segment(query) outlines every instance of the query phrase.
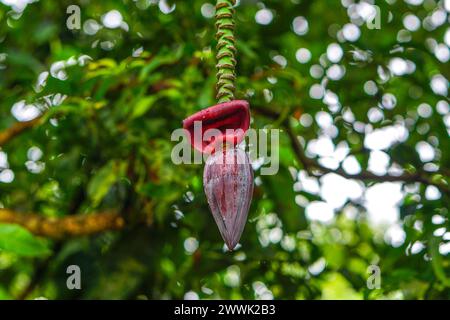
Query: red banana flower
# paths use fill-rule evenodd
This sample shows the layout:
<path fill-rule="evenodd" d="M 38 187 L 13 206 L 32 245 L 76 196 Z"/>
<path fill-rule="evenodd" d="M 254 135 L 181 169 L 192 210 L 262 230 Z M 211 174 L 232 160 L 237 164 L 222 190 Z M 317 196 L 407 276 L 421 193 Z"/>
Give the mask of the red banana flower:
<path fill-rule="evenodd" d="M 196 113 L 183 121 L 183 126 L 189 133 L 190 142 L 195 149 L 210 155 L 206 162 L 203 176 L 204 190 L 212 213 L 221 235 L 230 251 L 235 248 L 242 234 L 247 218 L 253 192 L 253 173 L 249 158 L 245 152 L 236 146 L 243 140 L 250 123 L 249 105 L 247 101 L 235 100 L 230 102 L 222 103 Z M 218 136 L 207 137 L 207 129 L 217 129 Z M 201 130 L 196 129 L 196 122 L 201 122 Z"/>

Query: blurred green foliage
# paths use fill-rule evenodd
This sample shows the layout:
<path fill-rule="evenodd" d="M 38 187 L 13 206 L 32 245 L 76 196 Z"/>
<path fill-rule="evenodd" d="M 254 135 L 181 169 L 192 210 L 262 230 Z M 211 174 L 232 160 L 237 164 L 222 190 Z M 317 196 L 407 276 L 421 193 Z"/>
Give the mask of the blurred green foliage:
<path fill-rule="evenodd" d="M 332 223 L 311 222 L 304 212 L 309 202 L 320 200 L 320 195 L 294 188 L 299 170 L 303 170 L 285 133 L 281 133 L 280 170 L 275 176 L 263 176 L 255 170 L 257 183 L 248 222 L 241 241 L 242 247 L 234 253 L 223 252 L 223 243 L 208 209 L 202 188 L 202 165 L 173 165 L 171 134 L 188 115 L 214 104 L 215 64 L 214 19 L 208 16 L 204 1 L 162 1 L 128 0 L 76 1 L 81 9 L 81 30 L 68 30 L 66 8 L 74 2 L 40 0 L 29 4 L 21 13 L 0 2 L 0 132 L 18 122 L 11 110 L 19 102 L 39 108 L 43 115 L 43 123 L 25 132 L 1 148 L 15 177 L 10 183 L 0 182 L 0 207 L 56 218 L 72 214 L 90 214 L 107 209 L 118 210 L 129 222 L 124 230 L 87 237 L 52 241 L 35 237 L 18 225 L 0 224 L 0 299 L 44 297 L 51 299 L 159 299 L 188 297 L 242 299 L 266 298 L 289 299 L 449 299 L 450 260 L 440 249 L 449 243 L 448 193 L 434 200 L 425 199 L 426 184 L 403 184 L 404 197 L 400 204 L 400 224 L 406 239 L 396 247 L 386 240 L 386 229 L 371 226 L 363 199 L 348 202 L 337 211 Z M 394 162 L 409 172 L 423 171 L 431 178 L 446 184 L 449 170 L 449 138 L 444 116 L 434 108 L 440 101 L 448 104 L 448 97 L 436 94 L 429 85 L 435 75 L 450 77 L 448 62 L 439 61 L 426 45 L 431 41 L 442 42 L 448 27 L 448 22 L 431 30 L 421 29 L 412 33 L 410 41 L 398 42 L 398 32 L 404 29 L 403 19 L 409 12 L 423 20 L 440 8 L 448 16 L 442 1 L 428 0 L 422 5 L 410 5 L 404 1 L 375 1 L 381 7 L 381 29 L 368 29 L 363 23 L 359 28 L 361 35 L 356 42 L 337 40 L 338 31 L 350 21 L 344 4 L 358 1 L 299 0 L 285 1 L 266 0 L 262 2 L 242 0 L 237 9 L 238 80 L 236 97 L 249 100 L 253 110 L 252 128 L 277 128 L 284 118 L 275 121 L 262 115 L 257 109 L 270 109 L 289 119 L 302 143 L 317 139 L 322 129 L 316 121 L 309 126 L 300 125 L 298 117 L 325 111 L 331 114 L 338 132 L 332 140 L 335 145 L 345 141 L 363 169 L 367 169 L 370 151 L 364 145 L 365 132 L 358 131 L 343 115 L 345 110 L 351 110 L 357 122 L 369 124 L 374 129 L 394 124 L 400 117 L 407 123 L 408 139 L 387 151 L 390 165 Z M 325 70 L 332 65 L 325 54 L 330 43 L 339 43 L 345 53 L 340 65 L 345 68 L 345 75 L 338 81 L 316 79 L 309 70 L 321 61 Z M 341 109 L 334 111 L 320 100 L 310 96 L 310 87 L 319 82 L 338 95 Z M 433 141 L 438 155 L 433 161 L 439 172 L 428 172 L 416 151 L 419 141 Z M 380 72 L 389 74 L 388 65 L 395 56 L 415 63 L 415 73 L 381 79 Z M 371 123 L 368 110 L 382 103 L 385 92 L 396 96 L 396 108 L 385 108 L 383 120 Z M 118 9 L 126 24 L 118 28 L 96 28 L 91 19 L 101 26 L 103 14 Z M 66 268 L 74 263 L 82 269 L 82 290 L 68 290 Z M 372 290 L 367 287 L 368 267 L 375 264 L 381 269 L 381 288 Z M 292 21 L 299 15 L 308 19 L 309 31 L 304 35 L 295 34 Z M 268 25 L 256 23 L 255 14 L 265 6 L 272 11 L 273 19 Z M 302 64 L 295 59 L 298 48 L 307 48 L 312 56 L 311 62 Z M 417 107 L 426 102 L 434 109 L 430 117 L 418 117 Z M 368 95 L 363 88 L 367 81 L 374 81 L 378 89 L 375 95 Z M 410 247 L 415 243 L 423 243 L 423 250 L 413 254 Z M 433 215 L 445 218 L 438 226 L 432 222 Z M 445 234 L 436 235 L 436 228 L 447 228 Z M 33 156 L 31 150 L 40 150 L 43 155 Z"/>

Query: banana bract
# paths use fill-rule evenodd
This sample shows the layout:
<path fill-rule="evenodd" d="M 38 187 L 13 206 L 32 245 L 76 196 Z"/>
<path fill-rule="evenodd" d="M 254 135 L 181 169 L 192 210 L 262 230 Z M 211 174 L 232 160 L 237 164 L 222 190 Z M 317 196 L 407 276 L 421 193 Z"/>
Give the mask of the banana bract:
<path fill-rule="evenodd" d="M 242 150 L 238 148 L 227 148 L 221 151 L 218 151 L 209 157 L 205 165 L 203 179 L 204 189 L 210 208 L 221 235 L 231 252 L 238 243 L 244 229 L 246 223 L 253 192 L 253 171 L 247 154 Z"/>
<path fill-rule="evenodd" d="M 245 134 L 249 127 L 250 119 L 249 105 L 247 101 L 243 100 L 234 100 L 229 102 L 221 103 L 203 110 L 187 118 L 183 122 L 183 126 L 189 133 L 190 142 L 194 148 L 203 153 L 213 153 L 215 149 L 225 143 L 235 145 L 240 143 L 244 138 Z"/>
<path fill-rule="evenodd" d="M 235 248 L 242 234 L 247 218 L 253 192 L 253 171 L 247 154 L 236 146 L 243 140 L 250 123 L 249 102 L 242 100 L 235 100 L 219 104 L 201 111 L 189 117 L 183 121 L 183 127 L 187 130 L 192 146 L 199 151 L 210 155 L 206 162 L 203 177 L 204 189 L 210 209 L 221 235 L 230 251 Z"/>

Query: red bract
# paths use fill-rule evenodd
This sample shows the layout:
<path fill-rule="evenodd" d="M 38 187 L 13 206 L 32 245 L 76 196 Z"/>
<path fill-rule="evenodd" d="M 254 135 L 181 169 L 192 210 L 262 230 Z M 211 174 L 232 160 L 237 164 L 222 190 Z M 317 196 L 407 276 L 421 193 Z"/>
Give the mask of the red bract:
<path fill-rule="evenodd" d="M 239 241 L 245 226 L 253 192 L 253 171 L 248 156 L 243 150 L 236 148 L 226 148 L 223 150 L 217 151 L 209 157 L 205 165 L 203 178 L 204 188 L 211 211 L 221 234 L 230 251 L 233 250 Z"/>
<path fill-rule="evenodd" d="M 239 144 L 244 138 L 245 134 L 249 127 L 250 121 L 249 105 L 247 101 L 241 100 L 233 100 L 233 101 L 222 103 L 203 110 L 189 117 L 183 121 L 183 126 L 189 133 L 190 142 L 194 148 L 203 153 L 212 153 L 216 150 L 218 146 L 227 143 L 234 145 Z M 213 136 L 208 136 L 207 129 L 217 129 L 217 135 Z M 196 131 L 196 123 L 201 126 Z"/>
<path fill-rule="evenodd" d="M 205 165 L 203 178 L 204 188 L 210 208 L 221 235 L 229 249 L 233 250 L 239 241 L 245 226 L 253 192 L 253 172 L 247 154 L 242 150 L 236 147 L 244 138 L 245 134 L 249 127 L 250 119 L 249 105 L 247 101 L 235 100 L 230 102 L 222 103 L 196 113 L 183 121 L 183 127 L 188 131 L 191 145 L 199 151 L 210 155 Z"/>

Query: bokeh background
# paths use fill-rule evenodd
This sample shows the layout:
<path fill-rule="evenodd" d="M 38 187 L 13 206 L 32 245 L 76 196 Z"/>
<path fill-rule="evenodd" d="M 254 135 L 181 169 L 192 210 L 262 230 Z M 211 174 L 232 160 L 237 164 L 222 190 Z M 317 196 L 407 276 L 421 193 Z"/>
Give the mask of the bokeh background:
<path fill-rule="evenodd" d="M 99 1 L 0 0 L 0 299 L 217 299 L 450 299 L 449 154 L 450 0 L 263 0 L 241 0 L 236 9 L 238 64 L 237 97 L 251 102 L 253 129 L 281 129 L 278 174 L 266 177 L 259 172 L 267 159 L 255 160 L 255 193 L 239 250 L 228 254 L 209 211 L 202 188 L 202 165 L 175 165 L 171 160 L 171 134 L 188 115 L 214 104 L 215 64 L 214 1 L 103 0 Z M 82 290 L 69 290 L 66 284 L 70 264 L 81 267 Z M 69 29 L 66 23 L 73 12 L 72 4 L 80 8 L 80 29 Z M 381 285 L 373 289 L 371 271 L 380 270 Z M 369 23 L 376 11 L 379 7 L 379 27 Z"/>

